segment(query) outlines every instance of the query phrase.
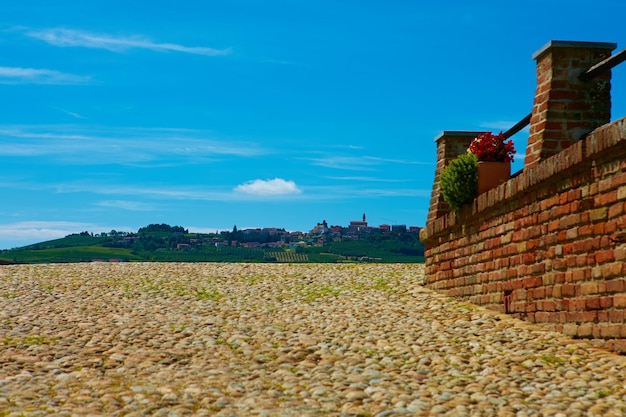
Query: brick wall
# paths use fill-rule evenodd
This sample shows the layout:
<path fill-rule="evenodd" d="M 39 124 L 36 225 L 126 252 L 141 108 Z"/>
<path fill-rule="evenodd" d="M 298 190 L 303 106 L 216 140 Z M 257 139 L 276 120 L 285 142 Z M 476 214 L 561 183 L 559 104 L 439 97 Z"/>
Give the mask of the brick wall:
<path fill-rule="evenodd" d="M 614 44 L 566 43 L 552 42 L 535 54 L 538 65 L 538 83 L 524 170 L 506 183 L 483 194 L 459 212 L 450 212 L 441 204 L 437 180 L 434 185 L 429 218 L 422 236 L 426 250 L 426 285 L 438 291 L 540 324 L 574 337 L 595 339 L 596 343 L 620 352 L 626 352 L 626 173 L 626 117 L 607 124 L 610 113 L 610 73 L 593 82 L 579 83 L 577 77 L 580 72 L 610 54 Z M 441 148 L 456 149 L 457 156 L 463 150 L 459 143 L 469 143 L 464 135 L 451 136 L 444 133 L 438 137 L 438 158 L 452 159 L 451 153 Z M 555 71 L 544 61 L 549 55 L 553 65 L 557 57 L 576 69 Z M 566 94 L 560 91 L 566 85 L 559 77 L 569 78 L 575 92 Z M 438 160 L 436 179 L 444 165 Z M 570 123 L 563 121 L 563 117 L 576 120 Z M 553 86 L 546 90 L 545 81 Z M 557 117 L 562 122 L 553 124 Z"/>

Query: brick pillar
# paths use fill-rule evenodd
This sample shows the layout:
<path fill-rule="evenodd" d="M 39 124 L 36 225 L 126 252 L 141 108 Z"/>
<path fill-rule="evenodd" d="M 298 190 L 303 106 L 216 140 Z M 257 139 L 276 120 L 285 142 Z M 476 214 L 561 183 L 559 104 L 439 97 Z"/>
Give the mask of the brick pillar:
<path fill-rule="evenodd" d="M 610 86 L 611 72 L 607 71 L 586 82 L 579 80 L 579 76 L 592 66 L 611 55 L 611 51 L 617 47 L 615 43 L 557 41 L 550 41 L 532 56 L 537 62 L 537 84 L 530 124 L 530 134 L 527 147 L 524 167 L 528 168 L 542 160 L 559 152 L 600 126 L 610 121 Z"/>
<path fill-rule="evenodd" d="M 466 152 L 473 138 L 485 132 L 459 131 L 444 131 L 435 138 L 437 145 L 437 161 L 429 211 L 427 221 L 432 221 L 442 216 L 450 211 L 448 204 L 444 200 L 440 190 L 440 174 L 449 162 L 461 154 Z"/>

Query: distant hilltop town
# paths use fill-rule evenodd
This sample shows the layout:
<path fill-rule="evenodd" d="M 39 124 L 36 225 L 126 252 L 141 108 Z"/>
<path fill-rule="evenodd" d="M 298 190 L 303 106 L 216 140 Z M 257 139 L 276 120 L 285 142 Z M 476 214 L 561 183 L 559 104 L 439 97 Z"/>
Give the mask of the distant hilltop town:
<path fill-rule="evenodd" d="M 340 226 L 329 226 L 325 220 L 321 223 L 318 223 L 308 234 L 309 237 L 316 236 L 324 237 L 325 236 L 329 236 L 331 240 L 340 240 L 343 238 L 353 238 L 357 239 L 363 235 L 373 233 L 392 233 L 390 232 L 406 233 L 406 232 L 419 234 L 421 228 L 416 226 L 407 227 L 406 225 L 394 225 L 382 224 L 377 227 L 369 226 L 366 218 L 366 214 L 363 213 L 362 220 L 355 220 L 351 221 L 348 227 Z"/>
<path fill-rule="evenodd" d="M 369 225 L 364 213 L 362 219 L 350 221 L 349 226 L 329 226 L 325 219 L 313 227 L 309 232 L 295 231 L 288 231 L 282 228 L 269 227 L 265 228 L 253 228 L 239 229 L 235 225 L 232 231 L 224 231 L 212 234 L 196 233 L 179 226 L 170 226 L 166 224 L 153 224 L 139 229 L 137 233 L 119 232 L 115 230 L 94 235 L 86 232 L 80 234 L 101 237 L 115 238 L 114 246 L 121 247 L 128 247 L 139 242 L 147 242 L 146 233 L 170 233 L 178 237 L 171 242 L 176 244 L 172 247 L 180 249 L 202 246 L 213 246 L 217 247 L 236 246 L 250 248 L 279 248 L 292 249 L 304 246 L 318 246 L 327 245 L 334 242 L 367 238 L 375 234 L 386 234 L 409 233 L 419 236 L 421 227 L 414 226 L 381 224 L 377 227 Z"/>
<path fill-rule="evenodd" d="M 374 227 L 368 225 L 365 214 L 362 219 L 351 221 L 348 226 L 329 226 L 325 220 L 319 223 L 308 232 L 293 231 L 277 228 L 250 228 L 241 230 L 234 226 L 232 230 L 212 233 L 200 233 L 191 231 L 181 226 L 172 226 L 165 224 L 153 224 L 139 228 L 137 232 L 122 232 L 114 230 L 97 234 L 85 231 L 54 240 L 42 242 L 24 247 L 1 251 L 0 262 L 19 263 L 85 262 L 98 261 L 118 262 L 129 261 L 223 262 L 409 262 L 424 262 L 424 249 L 419 237 L 420 228 L 401 225 L 382 225 Z"/>
<path fill-rule="evenodd" d="M 382 224 L 377 227 L 369 226 L 364 213 L 361 220 L 352 220 L 348 226 L 329 226 L 325 219 L 319 223 L 308 232 L 296 231 L 288 231 L 276 228 L 258 228 L 238 230 L 234 227 L 233 232 L 221 232 L 220 236 L 232 236 L 234 232 L 238 238 L 236 242 L 232 241 L 221 243 L 230 245 L 237 244 L 246 247 L 287 247 L 292 248 L 300 246 L 320 246 L 335 242 L 347 240 L 356 240 L 377 233 L 381 234 L 396 233 L 415 233 L 418 237 L 421 228 L 416 226 L 394 225 Z M 265 236 L 274 236 L 270 241 L 263 242 Z"/>

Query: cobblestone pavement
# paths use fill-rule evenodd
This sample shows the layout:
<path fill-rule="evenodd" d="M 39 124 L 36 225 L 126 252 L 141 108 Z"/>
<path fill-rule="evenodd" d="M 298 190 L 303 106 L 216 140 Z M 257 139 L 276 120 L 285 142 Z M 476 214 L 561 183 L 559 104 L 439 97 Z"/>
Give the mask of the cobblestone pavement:
<path fill-rule="evenodd" d="M 121 264 L 88 264 L 0 266 L 0 416 L 88 415 L 115 416 L 248 416 L 400 416 L 404 415 L 495 416 L 621 416 L 626 414 L 626 359 L 519 320 L 442 296 L 421 286 L 423 266 L 412 264 L 358 264 L 334 265 L 133 263 Z"/>

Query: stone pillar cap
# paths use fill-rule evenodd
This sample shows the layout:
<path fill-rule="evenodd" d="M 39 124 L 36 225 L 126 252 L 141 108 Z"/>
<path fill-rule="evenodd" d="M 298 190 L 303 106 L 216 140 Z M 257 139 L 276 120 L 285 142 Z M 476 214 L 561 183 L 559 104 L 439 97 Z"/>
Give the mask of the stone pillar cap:
<path fill-rule="evenodd" d="M 438 135 L 435 137 L 434 141 L 437 142 L 441 139 L 446 136 L 470 137 L 475 137 L 480 134 L 486 133 L 486 129 L 485 131 L 443 131 Z"/>
<path fill-rule="evenodd" d="M 532 55 L 532 59 L 536 60 L 538 58 L 544 53 L 551 48 L 558 47 L 567 47 L 588 48 L 592 48 L 607 49 L 612 50 L 616 49 L 617 45 L 616 43 L 606 42 L 593 42 L 577 41 L 573 41 L 551 40 L 543 46 Z"/>

